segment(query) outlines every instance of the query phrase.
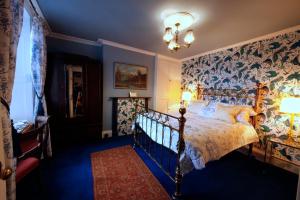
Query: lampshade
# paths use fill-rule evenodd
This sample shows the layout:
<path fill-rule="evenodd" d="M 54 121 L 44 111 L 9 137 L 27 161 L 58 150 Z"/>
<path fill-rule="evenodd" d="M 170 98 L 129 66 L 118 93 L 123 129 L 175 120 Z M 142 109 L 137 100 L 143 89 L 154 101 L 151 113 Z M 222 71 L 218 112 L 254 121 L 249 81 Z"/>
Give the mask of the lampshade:
<path fill-rule="evenodd" d="M 177 43 L 175 42 L 177 41 L 171 40 L 168 46 L 169 49 L 172 50 L 176 50 L 180 48 L 180 45 Z"/>
<path fill-rule="evenodd" d="M 188 101 L 191 101 L 192 97 L 192 93 L 188 91 L 184 91 L 182 94 L 182 100 L 190 102 Z"/>
<path fill-rule="evenodd" d="M 165 31 L 165 33 L 163 37 L 163 40 L 168 43 L 172 40 L 174 36 L 173 37 L 172 30 L 170 27 L 167 27 Z"/>
<path fill-rule="evenodd" d="M 177 12 L 169 15 L 164 19 L 164 23 L 165 27 L 170 27 L 175 30 L 178 28 L 178 31 L 181 31 L 191 26 L 194 22 L 194 17 L 190 13 L 184 12 Z M 178 24 L 177 23 L 181 25 L 178 27 L 174 24 Z"/>
<path fill-rule="evenodd" d="M 168 49 L 173 52 L 175 52 L 183 47 L 189 48 L 195 39 L 194 35 L 192 30 L 188 30 L 185 35 L 183 39 L 185 44 L 181 44 L 181 39 L 179 39 L 182 30 L 184 30 L 192 26 L 195 21 L 194 16 L 191 14 L 187 12 L 176 12 L 172 13 L 167 14 L 169 15 L 164 15 L 164 18 L 165 32 L 163 36 L 163 40 L 165 41 L 168 46 Z"/>
<path fill-rule="evenodd" d="M 177 43 L 173 40 L 171 40 L 168 46 L 169 49 L 172 50 L 175 48 L 176 44 Z"/>
<path fill-rule="evenodd" d="M 300 98 L 294 97 L 287 97 L 289 98 L 284 98 L 281 102 L 280 108 L 280 112 L 287 113 L 300 113 Z"/>
<path fill-rule="evenodd" d="M 194 38 L 195 40 L 194 35 L 192 30 L 191 30 L 187 31 L 187 32 L 184 38 L 184 42 L 187 44 L 191 44 L 194 40 Z"/>

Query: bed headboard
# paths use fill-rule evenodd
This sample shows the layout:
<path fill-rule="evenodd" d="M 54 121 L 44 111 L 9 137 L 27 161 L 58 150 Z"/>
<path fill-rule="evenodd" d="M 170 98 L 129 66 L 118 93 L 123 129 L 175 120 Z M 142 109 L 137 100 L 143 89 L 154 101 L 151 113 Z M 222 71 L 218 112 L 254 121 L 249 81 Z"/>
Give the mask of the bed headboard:
<path fill-rule="evenodd" d="M 201 87 L 198 83 L 197 88 L 197 92 L 196 97 L 199 101 L 200 99 L 207 100 L 213 100 L 221 102 L 234 104 L 239 105 L 251 105 L 258 114 L 260 117 L 265 114 L 261 113 L 262 110 L 263 98 L 269 91 L 268 87 L 261 83 L 257 83 L 255 87 L 253 88 L 245 88 L 225 89 L 205 88 Z M 251 120 L 253 125 L 255 127 L 257 123 L 257 117 L 255 117 Z"/>

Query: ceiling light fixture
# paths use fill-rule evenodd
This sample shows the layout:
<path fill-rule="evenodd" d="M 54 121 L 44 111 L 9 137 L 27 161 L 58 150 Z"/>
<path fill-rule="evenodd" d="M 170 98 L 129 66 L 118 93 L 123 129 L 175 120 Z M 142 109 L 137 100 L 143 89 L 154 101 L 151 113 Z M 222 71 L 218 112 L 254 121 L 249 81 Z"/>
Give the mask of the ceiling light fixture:
<path fill-rule="evenodd" d="M 195 38 L 192 30 L 190 28 L 186 33 L 186 34 L 184 38 L 184 45 L 179 44 L 179 37 L 180 31 L 182 31 L 190 27 L 194 22 L 194 17 L 190 13 L 184 12 L 177 12 L 167 16 L 164 20 L 165 32 L 163 39 L 168 45 L 168 49 L 172 51 L 176 51 L 180 49 L 183 46 L 189 48 L 193 42 L 194 42 Z"/>

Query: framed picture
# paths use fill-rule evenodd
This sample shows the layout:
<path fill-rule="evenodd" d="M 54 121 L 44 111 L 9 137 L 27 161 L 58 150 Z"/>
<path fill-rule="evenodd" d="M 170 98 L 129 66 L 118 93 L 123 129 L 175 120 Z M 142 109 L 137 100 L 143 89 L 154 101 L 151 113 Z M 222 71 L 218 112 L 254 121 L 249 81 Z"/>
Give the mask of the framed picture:
<path fill-rule="evenodd" d="M 138 65 L 130 64 L 115 62 L 114 65 L 114 87 L 118 89 L 129 89 L 146 90 L 147 88 L 147 81 L 148 71 L 147 67 Z"/>

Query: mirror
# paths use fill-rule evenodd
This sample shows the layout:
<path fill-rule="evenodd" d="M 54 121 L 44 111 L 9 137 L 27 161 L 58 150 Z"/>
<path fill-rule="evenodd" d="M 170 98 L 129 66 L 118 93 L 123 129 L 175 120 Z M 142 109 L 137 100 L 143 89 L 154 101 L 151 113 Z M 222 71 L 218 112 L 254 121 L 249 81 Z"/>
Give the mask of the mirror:
<path fill-rule="evenodd" d="M 66 68 L 66 74 L 67 102 L 67 109 L 68 109 L 67 113 L 67 117 L 72 118 L 74 118 L 84 116 L 85 111 L 84 108 L 84 97 L 83 76 L 83 67 L 78 65 L 66 65 L 65 70 Z"/>

